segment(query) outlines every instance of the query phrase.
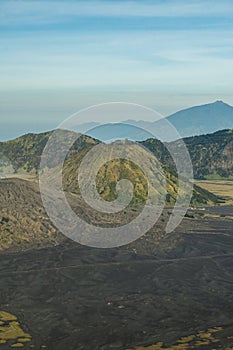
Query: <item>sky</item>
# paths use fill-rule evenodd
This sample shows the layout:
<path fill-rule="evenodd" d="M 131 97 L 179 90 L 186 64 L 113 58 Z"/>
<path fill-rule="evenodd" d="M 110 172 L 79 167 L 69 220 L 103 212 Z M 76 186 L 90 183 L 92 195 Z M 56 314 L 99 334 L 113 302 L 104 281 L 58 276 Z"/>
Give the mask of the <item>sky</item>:
<path fill-rule="evenodd" d="M 90 1 L 58 0 L 0 0 L 0 118 L 1 122 L 0 141 L 31 131 L 40 131 L 54 128 L 66 118 L 81 109 L 92 105 L 114 101 L 122 101 L 140 104 L 153 108 L 165 116 L 184 108 L 220 100 L 233 105 L 233 2 L 209 0 L 197 1 L 156 0 L 152 1 L 144 0 L 129 1 L 125 0 Z"/>

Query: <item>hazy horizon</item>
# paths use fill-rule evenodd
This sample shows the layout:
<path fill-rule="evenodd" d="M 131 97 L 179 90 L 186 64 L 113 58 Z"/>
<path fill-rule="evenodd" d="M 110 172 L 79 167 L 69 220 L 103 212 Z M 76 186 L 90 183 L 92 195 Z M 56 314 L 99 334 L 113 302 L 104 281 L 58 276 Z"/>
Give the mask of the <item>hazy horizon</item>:
<path fill-rule="evenodd" d="M 74 130 L 88 135 L 98 139 L 96 135 L 92 133 L 98 125 L 102 126 L 107 125 L 113 123 L 122 124 L 122 126 L 128 124 L 140 129 L 142 133 L 144 128 L 140 125 L 132 124 L 129 122 L 139 122 L 143 121 L 154 122 L 164 117 L 165 118 L 172 116 L 179 112 L 185 111 L 187 109 L 183 109 L 175 111 L 170 114 L 164 116 L 159 112 L 155 110 L 154 111 L 159 113 L 152 113 L 150 118 L 142 119 L 140 113 L 136 107 L 135 111 L 137 111 L 133 119 L 130 116 L 127 120 L 127 112 L 126 115 L 126 119 L 117 119 L 117 111 L 113 112 L 112 116 L 115 121 L 109 121 L 106 119 L 109 114 L 105 112 L 102 119 L 93 119 L 97 117 L 96 113 L 92 119 L 84 121 L 85 117 L 84 115 L 83 120 L 79 123 L 77 118 L 75 118 L 75 123 L 73 127 L 70 126 L 70 130 Z M 2 123 L 3 127 L 0 131 L 0 142 L 8 141 L 24 135 L 30 133 L 40 133 L 52 131 L 58 128 L 64 129 L 62 125 L 47 123 L 47 125 L 44 123 L 37 123 L 36 128 L 28 123 L 21 123 L 20 128 L 16 124 L 16 129 L 12 128 L 6 133 L 5 131 L 8 127 L 7 122 L 4 129 L 4 123 Z M 190 106 L 186 108 L 191 110 L 194 107 L 201 107 L 206 105 L 210 105 L 221 102 L 226 105 L 233 107 L 229 104 L 224 101 L 220 100 L 216 100 L 200 105 Z M 149 128 L 146 128 L 145 132 L 149 132 Z M 68 121 L 70 116 L 64 119 Z M 229 129 L 229 126 L 226 126 L 226 129 Z M 222 130 L 225 128 L 221 128 L 218 130 Z M 68 125 L 67 123 L 65 129 L 66 129 Z M 81 129 L 78 128 L 80 124 Z M 103 141 L 101 137 L 99 138 Z M 96 105 L 97 107 L 100 105 Z M 180 134 L 180 138 L 182 137 Z"/>

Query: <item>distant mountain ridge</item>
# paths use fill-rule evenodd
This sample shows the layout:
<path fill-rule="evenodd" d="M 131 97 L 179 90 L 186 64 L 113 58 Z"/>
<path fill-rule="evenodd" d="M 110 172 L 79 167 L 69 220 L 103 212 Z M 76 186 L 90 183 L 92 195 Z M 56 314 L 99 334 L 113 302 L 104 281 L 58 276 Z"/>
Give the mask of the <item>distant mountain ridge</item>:
<path fill-rule="evenodd" d="M 167 117 L 168 121 L 172 123 L 180 133 L 181 137 L 186 137 L 212 133 L 220 130 L 233 128 L 233 107 L 227 104 L 222 101 L 216 101 L 216 102 L 203 105 L 199 106 L 192 107 L 175 113 Z"/>
<path fill-rule="evenodd" d="M 156 121 L 135 120 L 133 119 L 122 121 L 118 137 L 121 138 L 127 136 L 131 139 L 138 141 L 149 139 L 148 133 L 150 133 L 158 138 L 168 142 L 176 140 L 176 139 L 205 134 L 209 134 L 221 130 L 233 128 L 233 107 L 222 101 L 216 101 L 214 102 L 181 110 L 168 116 L 164 119 Z M 103 125 L 96 123 L 86 123 L 78 126 L 77 129 L 78 132 L 83 132 L 89 136 L 97 138 L 104 142 L 109 132 L 111 133 L 111 123 Z M 166 120 L 175 127 L 179 134 L 177 137 L 166 125 Z M 136 127 L 134 131 L 129 125 Z"/>

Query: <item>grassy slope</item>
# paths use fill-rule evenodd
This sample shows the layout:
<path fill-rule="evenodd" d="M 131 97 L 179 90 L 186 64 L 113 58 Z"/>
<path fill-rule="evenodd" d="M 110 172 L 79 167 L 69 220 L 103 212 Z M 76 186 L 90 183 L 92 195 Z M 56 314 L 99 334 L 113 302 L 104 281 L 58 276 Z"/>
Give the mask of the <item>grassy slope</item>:
<path fill-rule="evenodd" d="M 8 173 L 9 165 L 6 159 L 9 159 L 15 173 L 37 173 L 40 162 L 40 157 L 47 142 L 52 132 L 45 132 L 47 133 L 25 135 L 14 140 L 0 143 L 0 152 L 2 161 L 0 163 L 0 169 Z M 115 198 L 115 185 L 118 180 L 122 178 L 132 179 L 135 187 L 135 193 L 136 201 L 144 202 L 147 190 L 140 170 L 136 168 L 131 164 L 125 164 L 120 166 L 121 170 L 119 170 L 119 162 L 115 160 L 112 164 L 108 164 L 107 168 L 101 170 L 97 181 L 97 185 L 100 192 L 105 200 L 111 200 Z M 78 192 L 77 180 L 76 176 L 77 172 L 77 162 L 79 163 L 83 155 L 93 146 L 99 143 L 99 141 L 86 136 L 81 136 L 71 149 L 67 158 L 73 158 L 65 166 L 64 174 L 66 183 L 65 188 L 73 192 Z M 165 173 L 167 181 L 167 203 L 172 204 L 175 202 L 178 189 L 178 184 L 175 171 L 170 170 L 165 164 L 171 165 L 172 160 L 164 145 L 159 140 L 150 139 L 141 144 L 153 152 L 157 157 L 161 163 Z M 197 187 L 194 187 L 193 204 L 200 204 L 217 203 L 217 197 Z M 67 139 L 62 137 L 61 145 Z M 230 138 L 233 134 L 228 133 L 228 134 Z M 68 138 L 70 132 L 66 132 Z M 57 162 L 53 158 L 52 162 Z"/>

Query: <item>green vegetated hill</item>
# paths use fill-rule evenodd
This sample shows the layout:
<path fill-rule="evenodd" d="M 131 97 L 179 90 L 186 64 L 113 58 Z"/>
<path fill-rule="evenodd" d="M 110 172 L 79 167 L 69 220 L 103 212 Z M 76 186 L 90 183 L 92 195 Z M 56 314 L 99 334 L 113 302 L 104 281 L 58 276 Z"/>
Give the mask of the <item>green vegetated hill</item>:
<path fill-rule="evenodd" d="M 5 142 L 0 143 L 1 168 L 1 172 L 29 172 L 35 172 L 39 165 L 40 161 L 40 157 L 45 146 L 51 133 L 47 131 L 46 133 L 36 134 L 30 134 L 24 135 L 16 139 Z"/>
<path fill-rule="evenodd" d="M 222 130 L 212 134 L 183 138 L 190 154 L 191 160 L 193 165 L 194 175 L 195 179 L 214 178 L 233 178 L 233 130 Z M 0 143 L 0 171 L 27 172 L 37 172 L 39 165 L 42 152 L 52 132 L 38 134 L 28 134 L 13 140 Z M 154 153 L 160 162 L 175 170 L 172 159 L 164 144 L 155 139 L 149 139 L 140 143 Z M 74 155 L 85 148 L 99 143 L 100 141 L 87 136 L 82 135 L 74 145 L 68 156 Z M 181 144 L 181 140 L 177 140 L 169 144 L 177 153 Z M 70 132 L 66 132 L 68 138 Z"/>
<path fill-rule="evenodd" d="M 0 143 L 0 172 L 11 172 L 18 173 L 22 172 L 33 173 L 37 173 L 39 168 L 42 153 L 46 144 L 51 136 L 52 132 L 44 132 L 46 133 L 34 134 L 27 134 L 13 140 L 8 141 Z M 70 157 L 89 145 L 93 145 L 100 142 L 82 134 L 75 143 L 69 153 Z M 73 132 L 65 130 L 61 130 L 60 143 L 66 143 L 68 138 L 72 136 Z M 57 161 L 53 159 L 54 163 Z"/>
<path fill-rule="evenodd" d="M 182 153 L 179 151 L 182 146 L 183 140 L 188 149 L 193 167 L 194 179 L 210 179 L 233 178 L 233 130 L 222 130 L 212 134 L 190 137 L 175 141 L 169 144 L 176 154 L 181 155 L 181 160 L 182 168 L 185 169 L 186 165 L 185 159 L 182 159 Z M 175 165 L 165 145 L 160 145 L 159 141 L 154 139 L 149 139 L 141 143 L 156 155 L 161 162 L 167 164 L 168 167 L 175 170 Z"/>
<path fill-rule="evenodd" d="M 204 179 L 233 178 L 233 130 L 223 130 L 215 133 L 187 138 L 184 139 L 184 141 L 190 154 L 190 157 L 192 161 L 194 176 L 194 178 L 199 179 Z M 178 151 L 180 146 L 180 139 L 171 144 L 174 149 Z M 183 165 L 185 168 L 185 163 Z"/>
<path fill-rule="evenodd" d="M 60 243 L 64 238 L 54 227 L 47 216 L 41 200 L 38 184 L 29 181 L 25 181 L 17 179 L 1 179 L 0 184 L 0 251 L 5 249 L 24 250 L 30 247 L 42 247 L 50 244 L 55 245 Z M 128 179 L 133 183 L 134 189 L 134 195 L 131 204 L 143 205 L 147 197 L 147 180 L 142 170 L 132 162 L 118 159 L 105 163 L 99 170 L 96 181 L 98 192 L 104 200 L 109 201 L 116 199 L 116 190 L 118 181 L 122 179 Z M 12 162 L 15 173 L 19 173 L 24 172 L 36 174 L 38 170 L 41 154 L 50 135 L 50 132 L 37 135 L 26 135 L 15 140 L 0 144 L 0 151 Z M 73 194 L 79 195 L 78 174 L 79 166 L 85 155 L 99 142 L 83 135 L 72 148 L 66 159 L 63 168 L 63 186 L 69 197 Z M 168 205 L 172 205 L 175 203 L 178 190 L 178 180 L 175 171 L 169 169 L 166 165 L 159 161 L 158 164 L 158 171 L 155 175 L 149 168 L 150 177 L 154 179 L 152 194 L 156 196 L 165 195 L 160 184 L 163 174 L 165 174 L 167 186 L 165 196 Z M 194 186 L 192 201 L 192 205 L 201 205 L 217 203 L 219 198 L 207 191 L 196 186 Z M 156 140 L 153 141 L 149 140 L 146 145 L 155 152 L 160 152 L 160 157 L 163 162 L 167 161 L 164 145 L 160 142 Z M 72 197 L 70 202 L 78 211 L 83 210 L 83 203 L 76 202 L 76 197 Z M 51 172 L 56 171 L 51 159 Z M 6 164 L 2 163 L 3 171 L 6 167 Z M 129 216 L 135 214 L 129 211 Z M 120 216 L 118 221 L 123 222 Z M 56 158 L 53 163 L 56 165 Z M 65 135 L 69 137 L 69 132 Z M 60 141 L 64 141 L 63 136 Z"/>
<path fill-rule="evenodd" d="M 133 163 L 122 159 L 115 159 L 104 164 L 98 171 L 96 182 L 98 192 L 104 200 L 111 201 L 116 200 L 117 196 L 117 184 L 119 180 L 126 179 L 130 180 L 132 182 L 134 189 L 134 194 L 132 202 L 141 204 L 145 203 L 148 193 L 147 180 L 145 175 L 140 167 Z M 145 151 L 145 157 L 148 161 L 148 165 L 145 161 L 145 166 L 147 167 L 149 176 L 153 183 L 152 196 L 160 197 L 166 196 L 166 203 L 172 205 L 175 203 L 179 189 L 178 180 L 176 172 L 168 167 L 166 163 L 170 156 L 166 150 L 164 145 L 158 140 L 154 140 L 154 147 L 156 143 L 156 153 L 160 152 L 160 159 L 157 167 L 150 169 L 149 163 L 154 161 L 154 158 L 148 160 L 148 152 Z M 67 159 L 64 165 L 63 172 L 63 179 L 64 189 L 69 192 L 79 194 L 78 175 L 77 177 L 79 167 L 83 158 L 92 147 L 89 147 L 84 149 L 74 157 Z M 219 199 L 211 193 L 195 185 L 194 186 L 193 191 L 192 204 L 206 204 L 217 203 Z M 133 148 L 127 147 L 128 156 L 132 156 L 137 164 L 137 155 Z M 162 179 L 165 174 L 166 188 L 166 195 L 163 191 L 161 184 Z M 179 193 L 183 196 L 186 195 L 184 191 Z M 142 149 L 137 152 L 143 152 Z M 180 179 L 181 182 L 185 180 Z"/>
<path fill-rule="evenodd" d="M 52 132 L 39 134 L 28 134 L 14 140 L 0 143 L 1 165 L 0 170 L 7 172 L 9 168 L 9 163 L 7 163 L 7 159 L 10 161 L 13 173 L 20 173 L 24 172 L 37 174 L 39 167 L 41 155 L 46 144 Z M 97 178 L 97 187 L 103 199 L 111 201 L 116 198 L 116 185 L 117 181 L 123 178 L 130 179 L 133 181 L 136 202 L 143 202 L 147 194 L 146 182 L 140 170 L 132 164 L 127 163 L 123 164 L 118 159 L 109 163 L 104 167 L 100 171 Z M 64 188 L 68 191 L 75 193 L 79 193 L 77 182 L 77 169 L 83 156 L 90 150 L 92 146 L 96 145 L 101 142 L 92 138 L 82 135 L 74 144 L 67 157 L 64 167 Z M 141 143 L 157 156 L 165 174 L 167 182 L 167 194 L 166 199 L 169 204 L 173 204 L 175 202 L 178 190 L 178 182 L 175 170 L 170 170 L 175 167 L 172 164 L 172 159 L 165 147 L 160 141 L 152 139 Z M 194 185 L 193 197 L 192 202 L 196 204 L 202 204 L 215 203 L 218 201 L 217 197 Z M 73 132 L 61 130 L 61 144 L 66 142 Z M 51 159 L 51 167 L 56 166 L 56 158 Z M 157 189 L 156 181 L 155 179 L 154 194 L 158 194 Z"/>
<path fill-rule="evenodd" d="M 224 130 L 209 134 L 200 136 L 192 137 L 184 139 L 184 140 L 189 151 L 190 155 L 193 165 L 194 172 L 194 176 L 196 179 L 221 178 L 233 178 L 233 130 Z M 179 140 L 175 144 L 179 145 Z"/>
<path fill-rule="evenodd" d="M 106 163 L 100 168 L 96 179 L 96 183 L 98 192 L 103 199 L 107 201 L 111 201 L 116 200 L 117 196 L 116 186 L 119 180 L 126 179 L 130 180 L 133 184 L 134 190 L 134 194 L 131 204 L 144 204 L 148 194 L 148 183 L 145 175 L 141 169 L 135 164 L 129 161 L 122 159 L 115 159 Z M 161 171 L 153 172 L 153 169 L 149 170 L 149 176 L 151 180 L 153 177 L 153 185 L 152 194 L 158 198 L 161 196 L 161 199 L 165 195 L 167 204 L 173 205 L 175 203 L 179 189 L 178 179 L 176 173 L 165 165 L 161 163 Z M 63 172 L 63 185 L 65 190 L 76 194 L 80 194 L 80 191 L 78 181 L 78 170 L 82 160 L 90 148 L 84 150 L 76 155 L 75 157 L 67 160 L 64 165 Z M 203 189 L 198 186 L 194 185 L 193 190 L 192 205 L 217 203 L 219 199 L 213 194 Z M 161 184 L 162 178 L 165 174 L 166 182 L 166 195 L 164 192 Z M 128 148 L 128 154 L 135 151 Z M 186 193 L 181 191 L 181 195 L 185 197 Z M 181 182 L 185 180 L 180 179 Z"/>
<path fill-rule="evenodd" d="M 143 170 L 136 164 L 139 153 L 144 151 L 140 146 L 135 153 L 135 147 L 127 145 L 126 157 L 134 156 L 135 163 L 125 159 L 119 158 L 106 162 L 99 170 L 96 179 L 96 184 L 98 192 L 103 199 L 110 202 L 117 199 L 117 182 L 124 179 L 130 180 L 133 185 L 134 194 L 133 199 L 133 204 L 143 204 L 147 198 L 148 192 L 148 182 Z M 78 178 L 77 174 L 78 174 L 80 165 L 84 157 L 91 148 L 81 151 L 74 157 L 67 160 L 64 165 L 63 172 L 63 183 L 65 190 L 76 194 L 80 194 Z M 153 183 L 153 194 L 157 197 L 161 196 L 161 199 L 165 194 L 161 185 L 162 181 L 163 175 L 156 163 L 154 169 L 149 169 L 150 160 L 145 159 L 145 163 L 144 166 L 147 166 L 149 175 Z M 178 190 L 178 184 L 175 175 L 170 172 L 166 168 L 167 186 L 168 192 L 167 197 L 168 201 L 172 203 L 175 202 L 176 195 Z M 127 196 L 129 189 L 123 187 L 121 192 Z M 98 157 L 102 158 L 101 149 L 98 152 Z M 84 175 L 87 179 L 88 175 L 88 170 Z M 95 167 L 95 163 L 94 161 L 91 167 Z M 147 153 L 145 150 L 145 158 L 147 157 Z"/>

